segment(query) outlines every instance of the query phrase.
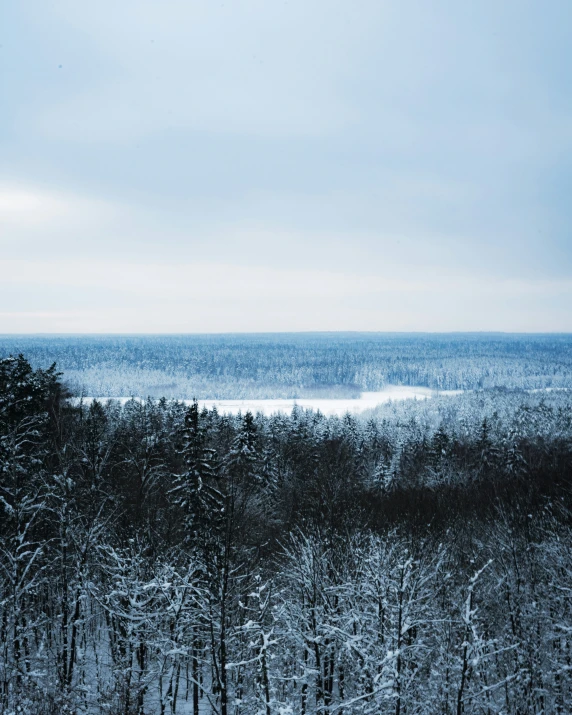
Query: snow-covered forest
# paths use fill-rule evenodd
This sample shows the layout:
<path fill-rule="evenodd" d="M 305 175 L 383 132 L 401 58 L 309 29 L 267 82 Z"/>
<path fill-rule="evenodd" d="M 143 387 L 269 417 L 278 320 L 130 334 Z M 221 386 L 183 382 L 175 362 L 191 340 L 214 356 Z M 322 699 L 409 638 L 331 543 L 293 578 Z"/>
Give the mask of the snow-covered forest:
<path fill-rule="evenodd" d="M 568 390 L 537 393 L 502 388 L 421 402 L 383 404 L 370 419 L 329 417 L 296 409 L 289 415 L 224 415 L 169 400 L 80 403 L 70 400 L 55 368 L 34 369 L 23 356 L 0 360 L 0 710 L 3 714 L 54 715 L 62 713 L 268 715 L 367 714 L 569 713 L 572 700 L 572 493 L 572 401 Z"/>
<path fill-rule="evenodd" d="M 110 397 L 130 396 L 214 399 L 335 397 L 339 398 L 358 397 L 361 391 L 378 391 L 389 385 L 422 386 L 439 390 L 463 390 L 502 387 L 529 389 L 572 387 L 572 337 L 567 335 L 469 334 L 445 334 L 308 333 L 302 334 L 122 336 L 0 336 L 0 358 L 23 352 L 34 367 L 44 367 L 55 361 L 71 388 L 87 396 Z"/>

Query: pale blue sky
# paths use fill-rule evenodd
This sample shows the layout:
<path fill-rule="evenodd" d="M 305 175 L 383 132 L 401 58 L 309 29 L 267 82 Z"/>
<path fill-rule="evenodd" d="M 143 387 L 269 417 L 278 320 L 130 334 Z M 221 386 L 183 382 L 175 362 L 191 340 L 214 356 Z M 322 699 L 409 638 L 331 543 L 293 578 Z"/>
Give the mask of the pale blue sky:
<path fill-rule="evenodd" d="M 190 0 L 52 0 L 3 0 L 0 7 L 1 102 L 0 121 L 0 332 L 148 332 L 296 330 L 458 330 L 572 331 L 572 3 L 568 0 L 391 0 L 194 1 Z"/>

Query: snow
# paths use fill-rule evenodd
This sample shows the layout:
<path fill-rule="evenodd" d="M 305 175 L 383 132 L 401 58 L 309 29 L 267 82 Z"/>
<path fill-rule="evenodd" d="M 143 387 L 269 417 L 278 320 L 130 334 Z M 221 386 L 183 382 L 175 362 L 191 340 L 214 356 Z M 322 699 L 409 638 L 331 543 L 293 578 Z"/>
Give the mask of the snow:
<path fill-rule="evenodd" d="M 437 391 L 426 387 L 410 386 L 388 386 L 383 391 L 375 392 L 362 392 L 360 398 L 354 399 L 331 399 L 315 398 L 293 399 L 228 399 L 198 400 L 199 407 L 210 409 L 214 407 L 221 413 L 236 415 L 240 412 L 262 413 L 266 416 L 278 413 L 290 414 L 295 405 L 303 409 L 312 409 L 328 416 L 336 415 L 341 416 L 347 413 L 357 414 L 387 402 L 409 399 L 425 400 L 437 395 L 453 395 L 462 394 L 462 390 Z M 95 399 L 106 401 L 113 398 L 96 398 L 83 398 L 86 402 Z M 115 398 L 123 404 L 131 398 Z M 186 404 L 191 404 L 193 400 L 184 400 Z"/>
<path fill-rule="evenodd" d="M 325 399 L 317 398 L 295 399 L 282 399 L 226 400 L 199 400 L 199 405 L 210 409 L 215 406 L 219 412 L 234 414 L 249 411 L 256 413 L 260 412 L 265 415 L 269 415 L 277 413 L 290 413 L 295 405 L 304 409 L 311 409 L 327 415 L 343 415 L 347 413 L 358 413 L 374 408 L 378 405 L 392 400 L 415 399 L 428 399 L 437 393 L 427 387 L 391 386 L 380 392 L 363 392 L 359 399 Z"/>

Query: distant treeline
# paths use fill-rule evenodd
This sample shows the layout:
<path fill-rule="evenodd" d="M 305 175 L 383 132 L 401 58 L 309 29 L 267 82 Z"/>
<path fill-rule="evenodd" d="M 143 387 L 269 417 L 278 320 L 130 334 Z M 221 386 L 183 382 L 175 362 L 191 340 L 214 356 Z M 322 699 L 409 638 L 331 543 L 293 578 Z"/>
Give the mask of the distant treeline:
<path fill-rule="evenodd" d="M 333 397 L 356 397 L 362 391 L 377 391 L 388 385 L 424 386 L 434 389 L 483 389 L 497 386 L 526 389 L 572 387 L 572 335 L 436 334 L 324 334 L 136 336 L 0 337 L 0 357 L 24 352 L 34 367 L 46 368 L 55 360 L 73 390 L 91 396 L 142 396 L 209 399 Z"/>
<path fill-rule="evenodd" d="M 433 400 L 381 406 L 372 419 L 327 417 L 295 408 L 290 416 L 229 416 L 168 400 L 78 404 L 69 400 L 54 368 L 35 370 L 23 357 L 0 360 L 0 712 L 27 715 L 106 712 L 115 715 L 215 714 L 220 715 L 390 715 L 567 713 L 572 699 L 572 400 L 567 391 L 542 394 L 498 389 Z"/>

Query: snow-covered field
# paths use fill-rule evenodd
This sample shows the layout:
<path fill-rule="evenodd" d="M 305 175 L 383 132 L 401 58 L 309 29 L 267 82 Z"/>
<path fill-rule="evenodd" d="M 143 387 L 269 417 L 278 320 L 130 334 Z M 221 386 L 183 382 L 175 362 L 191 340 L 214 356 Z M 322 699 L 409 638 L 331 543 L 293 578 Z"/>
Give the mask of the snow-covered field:
<path fill-rule="evenodd" d="M 276 413 L 290 413 L 295 405 L 305 409 L 312 409 L 327 415 L 343 415 L 347 413 L 358 413 L 374 408 L 378 405 L 392 400 L 417 399 L 426 399 L 438 394 L 442 394 L 428 388 L 403 386 L 388 386 L 385 390 L 378 392 L 362 392 L 360 399 L 283 399 L 235 400 L 200 400 L 199 404 L 210 409 L 215 405 L 219 412 L 234 414 L 249 411 L 256 413 L 260 412 L 267 416 Z M 460 394 L 461 391 L 447 391 L 447 394 Z"/>
<path fill-rule="evenodd" d="M 382 391 L 376 392 L 362 392 L 360 399 L 322 399 L 318 398 L 300 399 L 272 399 L 198 400 L 200 406 L 210 409 L 216 407 L 220 413 L 233 414 L 244 413 L 248 411 L 255 413 L 261 413 L 268 416 L 277 413 L 283 413 L 290 414 L 296 404 L 299 408 L 316 410 L 326 415 L 343 415 L 347 413 L 359 413 L 390 401 L 409 399 L 423 400 L 438 395 L 452 395 L 461 394 L 462 390 L 437 391 L 423 387 L 401 386 L 389 386 Z M 115 398 L 123 403 L 130 399 L 125 397 Z M 97 398 L 105 402 L 112 398 Z M 190 404 L 190 400 L 183 401 Z M 83 398 L 89 400 L 95 398 Z"/>

